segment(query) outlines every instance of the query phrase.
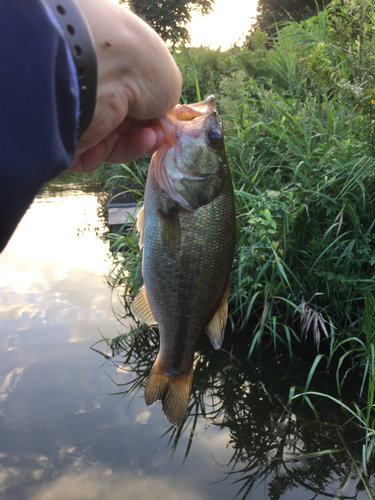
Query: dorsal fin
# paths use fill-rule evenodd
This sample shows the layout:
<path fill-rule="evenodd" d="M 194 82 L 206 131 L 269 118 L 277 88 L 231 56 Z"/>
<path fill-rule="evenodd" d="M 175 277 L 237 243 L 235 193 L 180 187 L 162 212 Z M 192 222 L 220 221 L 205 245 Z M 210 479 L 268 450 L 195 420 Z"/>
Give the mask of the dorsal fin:
<path fill-rule="evenodd" d="M 228 314 L 229 283 L 221 301 L 219 308 L 210 322 L 207 327 L 207 334 L 212 344 L 215 349 L 220 349 L 223 340 Z"/>

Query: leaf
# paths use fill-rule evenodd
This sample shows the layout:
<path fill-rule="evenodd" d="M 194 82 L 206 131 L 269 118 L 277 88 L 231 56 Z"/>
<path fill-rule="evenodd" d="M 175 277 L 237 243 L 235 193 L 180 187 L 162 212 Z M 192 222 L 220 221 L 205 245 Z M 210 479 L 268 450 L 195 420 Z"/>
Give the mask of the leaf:
<path fill-rule="evenodd" d="M 269 223 L 272 219 L 271 212 L 267 209 L 262 212 L 266 218 L 268 222 L 269 220 Z"/>

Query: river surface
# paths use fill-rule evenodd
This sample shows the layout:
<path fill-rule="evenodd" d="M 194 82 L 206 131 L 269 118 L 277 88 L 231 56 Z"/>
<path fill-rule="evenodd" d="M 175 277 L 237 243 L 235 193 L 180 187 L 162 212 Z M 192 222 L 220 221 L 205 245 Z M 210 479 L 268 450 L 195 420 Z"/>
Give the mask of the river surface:
<path fill-rule="evenodd" d="M 191 407 L 182 431 L 177 432 L 164 420 L 159 403 L 147 409 L 143 397 L 143 384 L 157 352 L 157 337 L 154 331 L 140 335 L 139 343 L 110 359 L 89 348 L 104 337 L 113 338 L 125 332 L 130 324 L 117 322 L 123 306 L 110 289 L 105 278 L 112 263 L 108 244 L 99 236 L 107 230 L 100 202 L 100 193 L 71 186 L 62 190 L 45 189 L 32 204 L 0 259 L 0 498 L 6 500 L 176 500 L 229 500 L 233 498 L 278 499 L 368 498 L 346 453 L 341 453 L 336 431 L 328 425 L 313 427 L 306 406 L 293 413 L 287 407 L 287 393 L 278 386 L 282 378 L 299 379 L 298 367 L 293 368 L 281 358 L 263 357 L 260 362 L 248 363 L 242 354 L 248 349 L 239 334 L 235 343 L 229 338 L 221 351 L 213 352 L 207 339 L 203 339 L 197 362 Z M 109 356 L 110 349 L 102 342 L 93 347 Z M 325 451 L 315 458 L 310 454 Z"/>

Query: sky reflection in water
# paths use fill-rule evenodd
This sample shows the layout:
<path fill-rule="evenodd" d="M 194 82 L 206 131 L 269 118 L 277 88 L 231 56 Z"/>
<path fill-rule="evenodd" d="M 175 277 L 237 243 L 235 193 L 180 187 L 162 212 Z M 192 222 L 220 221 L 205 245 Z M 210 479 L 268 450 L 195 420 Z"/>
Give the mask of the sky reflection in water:
<path fill-rule="evenodd" d="M 114 384 L 137 383 L 146 377 L 157 352 L 157 340 L 152 333 L 146 334 L 125 360 L 119 356 L 109 363 L 89 348 L 103 336 L 113 338 L 127 327 L 118 324 L 112 308 L 121 313 L 121 307 L 112 296 L 104 278 L 110 267 L 109 247 L 98 236 L 105 228 L 105 222 L 98 214 L 97 194 L 72 190 L 52 194 L 47 190 L 35 201 L 0 259 L 0 498 L 6 500 L 122 500 L 127 499 L 152 500 L 230 500 L 244 487 L 240 499 L 251 485 L 249 498 L 257 500 L 271 499 L 332 498 L 348 470 L 347 461 L 336 454 L 314 461 L 290 461 L 295 455 L 335 446 L 334 441 L 325 429 L 317 436 L 304 417 L 285 412 L 277 385 L 283 376 L 271 373 L 267 359 L 261 379 L 274 395 L 269 397 L 255 375 L 263 368 L 244 364 L 235 354 L 247 347 L 237 346 L 232 357 L 225 351 L 213 352 L 208 341 L 203 340 L 196 366 L 190 416 L 191 424 L 181 436 L 171 431 L 158 405 L 146 408 L 142 391 L 123 397 L 109 394 L 127 390 Z M 353 483 L 346 493 L 346 498 L 367 498 Z M 212 413 L 202 417 L 202 409 Z M 236 473 L 227 477 L 232 468 Z"/>
<path fill-rule="evenodd" d="M 71 190 L 52 197 L 46 191 L 30 208 L 0 259 L 0 497 L 9 500 L 75 500 L 140 498 L 195 500 L 210 498 L 209 485 L 215 478 L 205 460 L 214 465 L 211 446 L 205 446 L 205 441 L 214 442 L 220 434 L 216 431 L 198 446 L 193 467 L 187 466 L 181 469 L 181 456 L 171 464 L 166 441 L 159 438 L 168 428 L 158 407 L 147 409 L 141 393 L 132 401 L 108 395 L 116 391 L 116 387 L 103 369 L 100 356 L 88 348 L 101 338 L 100 333 L 113 338 L 117 333 L 117 324 L 112 307 L 119 308 L 119 304 L 114 304 L 104 277 L 109 268 L 108 247 L 95 233 L 102 232 L 105 222 L 98 218 L 98 203 L 96 194 Z M 122 383 L 127 375 L 122 370 L 118 377 Z M 225 460 L 225 449 L 217 458 Z"/>

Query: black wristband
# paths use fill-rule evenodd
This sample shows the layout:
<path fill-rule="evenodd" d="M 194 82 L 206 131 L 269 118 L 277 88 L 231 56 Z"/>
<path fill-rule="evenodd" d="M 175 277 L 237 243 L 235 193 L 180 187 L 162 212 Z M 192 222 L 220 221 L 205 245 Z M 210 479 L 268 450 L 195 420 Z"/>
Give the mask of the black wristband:
<path fill-rule="evenodd" d="M 78 139 L 80 138 L 89 126 L 94 115 L 96 101 L 97 79 L 97 63 L 93 40 L 89 26 L 80 10 L 73 0 L 44 0 L 46 4 L 50 7 L 55 17 L 63 31 L 66 41 L 70 49 L 76 69 L 79 88 L 80 112 L 79 120 Z"/>

